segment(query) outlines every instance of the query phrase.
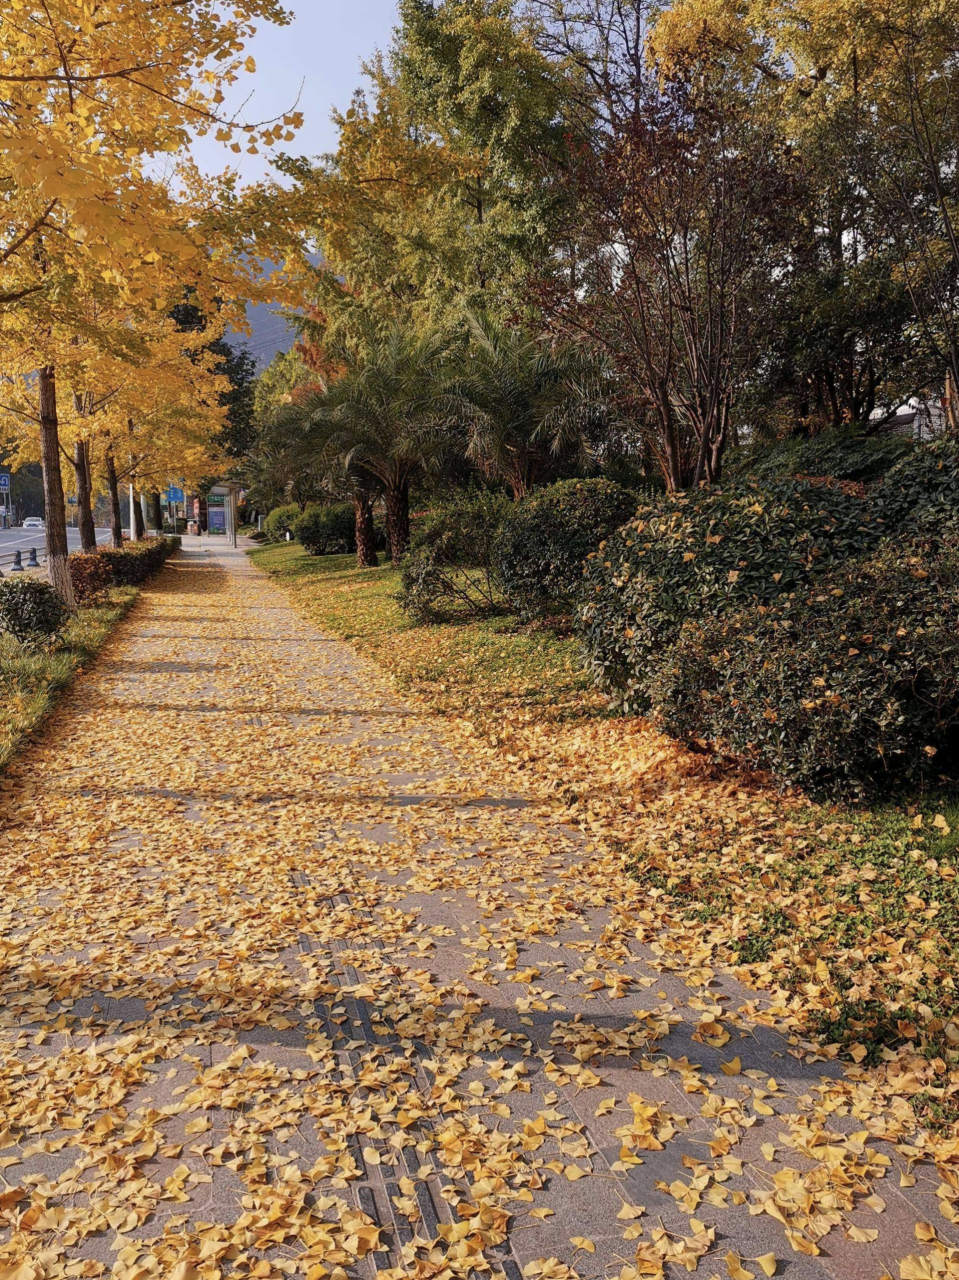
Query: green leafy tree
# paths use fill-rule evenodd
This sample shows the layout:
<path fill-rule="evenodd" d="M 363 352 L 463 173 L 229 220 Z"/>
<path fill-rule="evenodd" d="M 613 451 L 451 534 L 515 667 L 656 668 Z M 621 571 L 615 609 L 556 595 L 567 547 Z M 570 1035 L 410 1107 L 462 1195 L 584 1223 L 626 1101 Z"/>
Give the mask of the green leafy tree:
<path fill-rule="evenodd" d="M 504 0 L 446 0 L 441 4 L 404 0 L 392 50 L 365 66 L 368 86 L 355 94 L 348 108 L 334 116 L 339 135 L 336 151 L 317 162 L 287 159 L 282 166 L 295 184 L 283 197 L 288 207 L 295 207 L 323 252 L 324 267 L 315 274 L 314 313 L 303 321 L 303 333 L 329 342 L 370 315 L 382 322 L 409 315 L 442 321 L 465 304 L 507 316 L 516 311 L 529 270 L 551 259 L 549 192 L 562 189 L 542 176 L 565 146 L 561 106 L 562 79 Z"/>

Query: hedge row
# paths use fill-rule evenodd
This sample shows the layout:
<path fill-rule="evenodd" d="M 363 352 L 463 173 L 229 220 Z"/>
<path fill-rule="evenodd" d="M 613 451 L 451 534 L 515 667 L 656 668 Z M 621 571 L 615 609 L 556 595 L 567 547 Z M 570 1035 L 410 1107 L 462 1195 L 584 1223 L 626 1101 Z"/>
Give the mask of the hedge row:
<path fill-rule="evenodd" d="M 537 492 L 516 505 L 503 496 L 481 490 L 466 493 L 433 508 L 415 527 L 411 548 L 404 562 L 401 604 L 418 620 L 435 621 L 511 609 L 525 620 L 570 615 L 582 590 L 584 558 L 636 509 L 637 496 L 611 482 L 600 479 L 563 481 Z"/>
<path fill-rule="evenodd" d="M 506 497 L 483 490 L 467 492 L 433 507 L 414 528 L 410 550 L 404 560 L 400 604 L 418 622 L 435 622 L 494 613 L 505 609 L 505 600 L 497 569 L 497 551 L 504 524 L 508 519 L 512 505 Z"/>
<path fill-rule="evenodd" d="M 564 481 L 534 493 L 517 506 L 505 523 L 497 548 L 497 566 L 506 600 L 525 619 L 570 614 L 583 589 L 583 564 L 601 540 L 627 521 L 637 509 L 637 495 L 612 482 L 602 479 Z"/>
<path fill-rule="evenodd" d="M 651 683 L 661 722 L 668 732 L 731 752 L 744 763 L 773 771 L 779 778 L 823 792 L 875 791 L 937 773 L 955 753 L 959 716 L 959 553 L 953 550 L 931 555 L 926 547 L 887 547 L 874 557 L 848 565 L 818 582 L 812 590 L 793 593 L 769 606 L 752 606 L 728 618 L 688 621 Z"/>
<path fill-rule="evenodd" d="M 784 480 L 762 487 L 750 483 L 733 492 L 662 496 L 641 507 L 636 517 L 593 553 L 587 565 L 584 601 L 579 611 L 578 628 L 593 674 L 600 684 L 615 691 L 625 710 L 648 711 L 653 704 L 650 685 L 659 661 L 669 650 L 686 618 L 717 616 L 748 601 L 768 601 L 805 585 L 816 575 L 879 546 L 885 527 L 862 497 L 806 481 Z"/>
<path fill-rule="evenodd" d="M 275 543 L 285 541 L 288 532 L 292 535 L 293 527 L 301 514 L 301 508 L 294 503 L 275 508 L 265 517 L 263 524 L 263 530 L 268 542 Z"/>
<path fill-rule="evenodd" d="M 653 712 L 670 732 L 733 754 L 754 766 L 823 793 L 863 793 L 954 767 L 959 743 L 957 558 L 959 551 L 959 444 L 952 439 L 911 451 L 868 491 L 782 479 L 762 486 L 744 482 L 722 493 L 653 501 L 592 556 L 586 574 L 588 590 L 578 614 L 578 630 L 595 676 L 627 709 Z"/>
<path fill-rule="evenodd" d="M 156 573 L 170 556 L 181 547 L 180 536 L 166 536 L 127 544 L 120 550 L 110 547 L 100 547 L 96 553 L 74 553 L 69 560 L 72 583 L 77 604 L 97 603 L 103 599 L 110 586 L 141 584 Z"/>
<path fill-rule="evenodd" d="M 293 539 L 302 545 L 307 554 L 315 556 L 352 553 L 356 551 L 355 516 L 352 504 L 332 504 L 327 506 L 311 505 L 293 521 L 291 528 Z"/>
<path fill-rule="evenodd" d="M 180 549 L 182 540 L 179 536 L 170 535 L 126 544 L 121 551 L 108 546 L 98 550 L 96 557 L 104 561 L 110 572 L 112 585 L 139 585 L 158 572 L 170 556 Z"/>
<path fill-rule="evenodd" d="M 466 495 L 433 510 L 417 533 L 404 567 L 402 602 L 419 619 L 438 620 L 510 608 L 529 620 L 571 613 L 593 676 L 628 711 L 652 714 L 673 734 L 820 793 L 862 794 L 952 770 L 959 761 L 959 443 L 950 439 L 928 446 L 828 441 L 795 448 L 793 461 L 811 468 L 843 465 L 846 481 L 800 478 L 739 479 L 719 493 L 636 496 L 604 481 L 563 481 L 514 505 L 488 494 Z"/>

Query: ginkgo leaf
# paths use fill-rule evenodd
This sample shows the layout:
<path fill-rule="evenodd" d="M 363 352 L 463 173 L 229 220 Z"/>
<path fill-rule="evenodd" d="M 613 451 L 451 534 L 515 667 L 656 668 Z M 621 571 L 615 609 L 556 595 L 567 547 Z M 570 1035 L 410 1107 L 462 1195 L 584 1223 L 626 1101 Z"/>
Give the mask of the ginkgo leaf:
<path fill-rule="evenodd" d="M 736 1056 L 730 1062 L 720 1062 L 721 1069 L 726 1076 L 734 1076 L 740 1074 L 742 1070 L 742 1065 L 740 1057 Z"/>
<path fill-rule="evenodd" d="M 728 1251 L 724 1256 L 724 1261 L 730 1280 L 754 1280 L 756 1274 L 748 1270 L 743 1266 L 739 1255 L 733 1251 Z"/>
<path fill-rule="evenodd" d="M 595 1252 L 596 1247 L 593 1241 L 587 1237 L 576 1236 L 569 1239 L 577 1250 L 581 1250 L 591 1254 Z"/>

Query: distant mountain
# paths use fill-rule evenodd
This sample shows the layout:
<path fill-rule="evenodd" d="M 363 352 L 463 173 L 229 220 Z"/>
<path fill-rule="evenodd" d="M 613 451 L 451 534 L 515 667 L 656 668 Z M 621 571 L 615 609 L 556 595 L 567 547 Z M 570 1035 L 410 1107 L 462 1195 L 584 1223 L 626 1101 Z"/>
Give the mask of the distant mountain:
<path fill-rule="evenodd" d="M 295 334 L 281 315 L 277 314 L 274 308 L 266 304 L 247 306 L 247 315 L 252 331 L 250 336 L 231 331 L 226 334 L 227 340 L 235 347 L 246 347 L 255 358 L 258 369 L 266 368 L 277 353 L 289 351 L 295 340 Z"/>
<path fill-rule="evenodd" d="M 277 353 L 289 351 L 297 338 L 281 315 L 277 315 L 278 308 L 268 304 L 247 305 L 246 314 L 253 333 L 250 337 L 231 331 L 227 331 L 226 338 L 234 347 L 246 347 L 254 357 L 259 370 L 266 368 Z M 261 263 L 261 274 L 268 275 L 276 269 L 276 264 L 266 260 Z M 310 254 L 309 259 L 315 266 L 321 262 L 320 256 Z"/>

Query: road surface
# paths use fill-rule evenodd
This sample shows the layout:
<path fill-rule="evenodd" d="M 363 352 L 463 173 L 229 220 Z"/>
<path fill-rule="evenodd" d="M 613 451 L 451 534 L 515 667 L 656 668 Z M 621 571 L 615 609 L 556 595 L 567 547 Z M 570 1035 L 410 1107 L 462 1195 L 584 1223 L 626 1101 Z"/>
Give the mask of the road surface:
<path fill-rule="evenodd" d="M 31 548 L 37 548 L 38 555 L 44 552 L 46 544 L 46 529 L 16 527 L 11 529 L 0 529 L 0 561 L 12 557 L 12 553 L 18 550 L 28 553 Z M 80 549 L 80 540 L 79 529 L 67 528 L 69 550 L 74 551 Z M 96 533 L 98 543 L 108 543 L 111 539 L 111 532 L 109 528 L 97 528 Z"/>

